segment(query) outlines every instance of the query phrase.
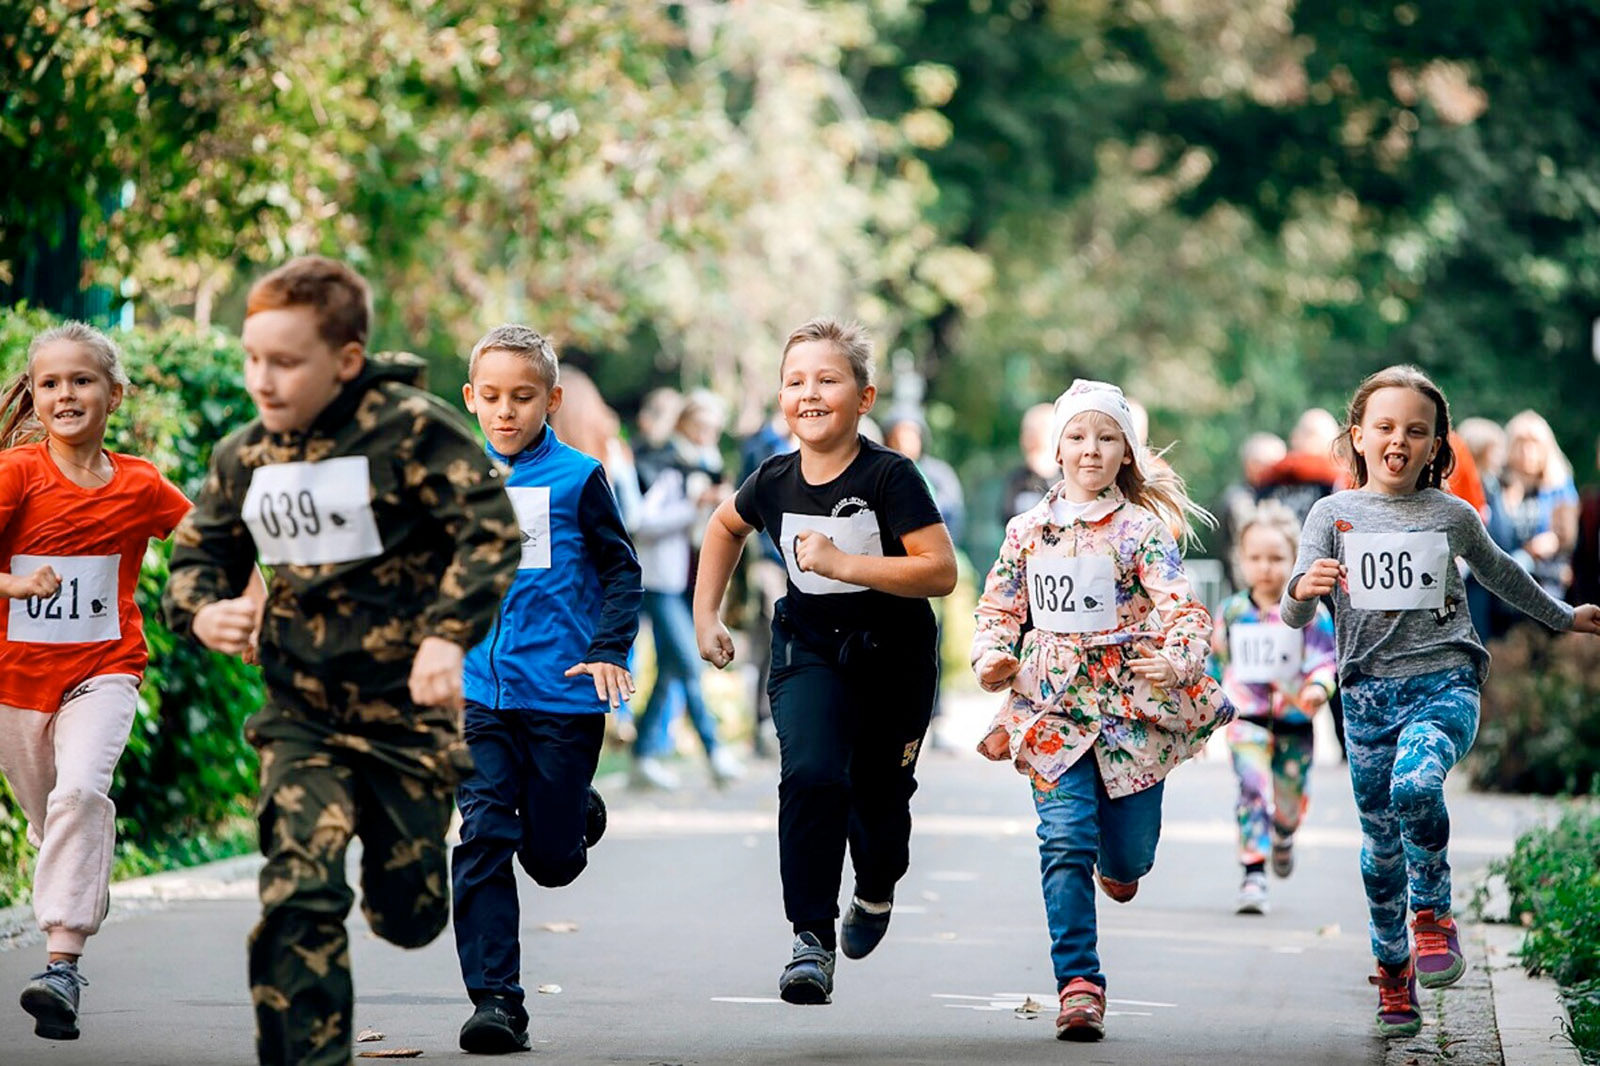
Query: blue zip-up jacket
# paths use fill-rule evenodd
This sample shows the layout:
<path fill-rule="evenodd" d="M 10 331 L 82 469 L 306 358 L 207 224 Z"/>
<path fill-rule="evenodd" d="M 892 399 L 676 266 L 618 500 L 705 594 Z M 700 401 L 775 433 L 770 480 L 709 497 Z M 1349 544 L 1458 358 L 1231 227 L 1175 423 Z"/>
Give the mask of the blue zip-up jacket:
<path fill-rule="evenodd" d="M 510 468 L 505 483 L 522 529 L 522 556 L 512 585 L 502 601 L 490 636 L 467 653 L 464 670 L 465 699 L 495 710 L 522 709 L 571 714 L 605 713 L 610 706 L 598 698 L 590 675 L 563 676 L 567 669 L 582 662 L 606 662 L 624 667 L 637 632 L 642 593 L 640 566 L 600 463 L 560 441 L 548 425 L 526 449 L 512 457 L 501 456 L 491 445 L 485 448 L 492 459 Z"/>

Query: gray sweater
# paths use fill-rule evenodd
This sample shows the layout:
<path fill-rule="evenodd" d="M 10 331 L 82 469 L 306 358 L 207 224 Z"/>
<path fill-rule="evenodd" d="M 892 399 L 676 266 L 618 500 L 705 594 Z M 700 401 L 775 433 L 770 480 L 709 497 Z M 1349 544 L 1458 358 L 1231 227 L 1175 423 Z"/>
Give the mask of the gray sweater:
<path fill-rule="evenodd" d="M 1476 511 L 1461 499 L 1438 489 L 1425 489 L 1402 497 L 1361 490 L 1343 491 L 1317 501 L 1306 518 L 1294 574 L 1282 599 L 1282 620 L 1301 629 L 1312 621 L 1318 601 L 1296 601 L 1289 593 L 1317 559 L 1334 558 L 1354 566 L 1345 556 L 1345 533 L 1444 532 L 1452 554 L 1465 560 L 1484 587 L 1543 624 L 1559 631 L 1572 628 L 1573 608 L 1552 598 L 1509 556 L 1492 543 Z M 1464 666 L 1474 667 L 1480 685 L 1488 673 L 1489 657 L 1471 625 L 1461 576 L 1454 564 L 1446 567 L 1445 606 L 1438 610 L 1419 609 L 1390 611 L 1359 610 L 1352 607 L 1347 589 L 1341 586 L 1334 591 L 1339 673 L 1342 683 L 1362 674 L 1374 677 L 1408 677 Z"/>

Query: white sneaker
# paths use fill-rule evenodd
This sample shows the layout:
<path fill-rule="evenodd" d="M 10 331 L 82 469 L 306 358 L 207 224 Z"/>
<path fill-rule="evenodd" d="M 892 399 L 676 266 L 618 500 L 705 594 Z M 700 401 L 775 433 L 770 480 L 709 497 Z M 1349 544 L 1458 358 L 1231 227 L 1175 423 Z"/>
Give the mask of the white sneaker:
<path fill-rule="evenodd" d="M 746 772 L 745 767 L 732 750 L 727 745 L 719 745 L 709 756 L 711 773 L 715 784 L 720 787 L 742 778 Z"/>
<path fill-rule="evenodd" d="M 1239 891 L 1236 913 L 1241 914 L 1265 915 L 1269 911 L 1267 878 L 1264 872 L 1250 872 L 1245 875 Z"/>
<path fill-rule="evenodd" d="M 681 785 L 676 775 L 658 758 L 653 756 L 636 758 L 629 773 L 629 787 L 641 790 L 655 789 L 666 791 L 677 790 Z"/>

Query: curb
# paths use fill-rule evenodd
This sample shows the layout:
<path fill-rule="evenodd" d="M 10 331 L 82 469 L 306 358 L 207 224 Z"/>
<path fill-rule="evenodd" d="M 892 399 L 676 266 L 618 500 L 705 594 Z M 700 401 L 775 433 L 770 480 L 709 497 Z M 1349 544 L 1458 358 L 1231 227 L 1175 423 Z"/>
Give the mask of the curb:
<path fill-rule="evenodd" d="M 1547 978 L 1529 977 L 1517 957 L 1524 938 L 1524 930 L 1512 925 L 1479 926 L 1487 948 L 1484 958 L 1492 980 L 1494 1006 L 1505 1066 L 1582 1066 L 1582 1058 L 1567 1036 L 1569 1019 L 1555 982 Z"/>
<path fill-rule="evenodd" d="M 125 916 L 169 903 L 187 900 L 256 899 L 256 876 L 264 860 L 261 856 L 252 854 L 219 860 L 197 866 L 163 872 L 112 883 L 111 904 L 106 921 L 116 921 Z M 0 909 L 0 950 L 17 948 L 43 940 L 43 934 L 35 927 L 31 903 L 22 903 Z"/>
<path fill-rule="evenodd" d="M 1451 1066 L 1509 1066 L 1503 1055 L 1498 1030 L 1490 958 L 1483 937 L 1483 926 L 1462 922 L 1460 926 L 1468 967 L 1459 981 L 1448 989 L 1432 990 L 1417 988 L 1425 1027 L 1414 1037 L 1388 1040 L 1382 1060 L 1384 1066 L 1425 1066 L 1430 1063 L 1447 1063 Z"/>

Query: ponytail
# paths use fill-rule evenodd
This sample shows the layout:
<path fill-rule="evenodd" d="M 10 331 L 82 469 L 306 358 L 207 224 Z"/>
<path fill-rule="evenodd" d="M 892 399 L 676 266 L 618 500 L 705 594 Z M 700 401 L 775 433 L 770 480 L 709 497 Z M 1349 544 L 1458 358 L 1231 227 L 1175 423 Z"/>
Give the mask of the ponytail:
<path fill-rule="evenodd" d="M 111 384 L 129 387 L 130 380 L 122 364 L 120 349 L 110 337 L 86 323 L 69 321 L 39 333 L 29 345 L 25 368 L 6 388 L 0 399 L 0 448 L 9 448 L 43 439 L 46 434 L 36 416 L 31 389 L 31 377 L 35 356 L 45 345 L 60 341 L 67 341 L 81 345 L 95 361 L 100 370 Z"/>
<path fill-rule="evenodd" d="M 13 379 L 0 397 L 0 448 L 12 448 L 44 437 L 43 427 L 35 416 L 29 373 L 25 369 Z"/>

